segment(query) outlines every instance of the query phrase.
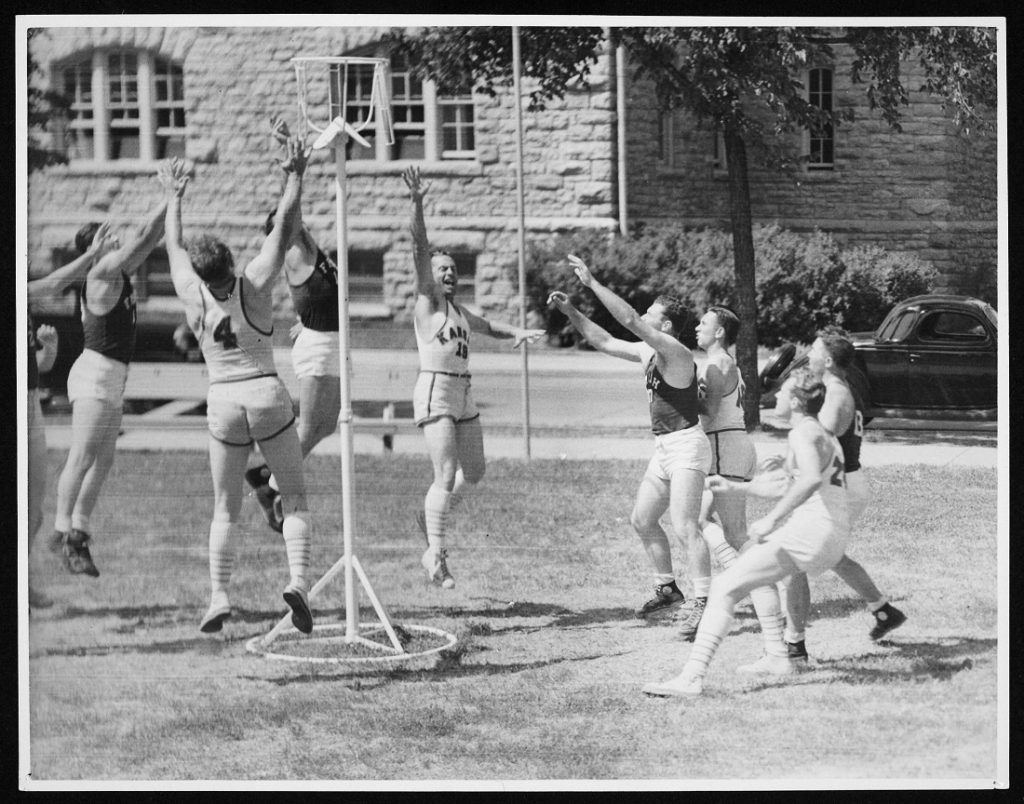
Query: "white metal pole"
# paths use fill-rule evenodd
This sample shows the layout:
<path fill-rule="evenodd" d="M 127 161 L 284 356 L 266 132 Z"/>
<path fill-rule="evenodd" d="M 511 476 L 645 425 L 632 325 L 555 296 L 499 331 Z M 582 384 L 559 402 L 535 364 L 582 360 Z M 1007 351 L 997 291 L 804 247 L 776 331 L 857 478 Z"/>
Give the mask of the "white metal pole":
<path fill-rule="evenodd" d="M 346 642 L 350 642 L 358 637 L 359 629 L 353 562 L 353 513 L 354 491 L 353 416 L 351 398 L 351 361 L 349 344 L 347 224 L 345 190 L 346 168 L 345 147 L 349 136 L 343 130 L 334 140 L 337 244 L 338 248 L 338 334 L 341 363 L 339 429 L 341 445 L 342 521 L 345 563 Z"/>
<path fill-rule="evenodd" d="M 520 32 L 518 26 L 512 26 L 514 97 L 515 106 L 518 239 L 519 323 L 520 328 L 526 328 L 526 257 L 525 234 L 525 209 L 523 167 L 524 158 L 523 149 L 523 127 L 521 103 L 521 61 Z M 522 394 L 524 451 L 527 459 L 531 458 L 530 433 L 528 351 L 528 344 L 524 341 L 520 347 L 522 354 Z"/>

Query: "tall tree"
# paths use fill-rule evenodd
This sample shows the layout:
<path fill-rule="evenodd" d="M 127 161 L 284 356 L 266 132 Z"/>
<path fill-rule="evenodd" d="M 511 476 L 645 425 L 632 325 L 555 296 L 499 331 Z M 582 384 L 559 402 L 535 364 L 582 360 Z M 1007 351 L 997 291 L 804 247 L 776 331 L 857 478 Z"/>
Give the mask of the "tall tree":
<path fill-rule="evenodd" d="M 32 40 L 44 30 L 39 28 L 28 28 L 27 33 L 27 62 L 28 74 L 27 91 L 28 113 L 27 119 L 28 129 L 27 145 L 28 149 L 28 171 L 31 172 L 52 164 L 64 164 L 68 161 L 64 153 L 51 148 L 40 139 L 39 134 L 50 128 L 56 117 L 66 112 L 69 106 L 67 100 L 57 92 L 40 88 L 39 84 L 40 70 L 32 54 Z"/>
<path fill-rule="evenodd" d="M 779 168 L 793 163 L 795 155 L 785 147 L 791 132 L 840 126 L 853 120 L 853 109 L 823 109 L 809 102 L 800 78 L 807 67 L 830 62 L 835 44 L 845 43 L 854 49 L 850 80 L 864 85 L 869 103 L 893 129 L 899 131 L 901 111 L 910 101 L 903 68 L 909 59 L 918 59 L 926 78 L 921 89 L 939 96 L 962 131 L 989 127 L 998 89 L 995 28 L 948 28 L 682 27 L 568 28 L 524 27 L 521 32 L 522 75 L 536 82 L 530 96 L 530 109 L 539 109 L 552 100 L 563 97 L 572 82 L 585 84 L 603 46 L 623 45 L 635 70 L 633 77 L 651 79 L 662 110 L 682 109 L 722 134 L 725 145 L 735 266 L 735 306 L 742 323 L 737 344 L 737 361 L 748 389 L 745 414 L 748 428 L 759 424 L 755 268 L 748 172 L 748 152 Z M 413 35 L 397 29 L 387 37 L 392 48 L 407 54 L 421 76 L 435 80 L 442 91 L 452 92 L 471 86 L 490 95 L 512 84 L 511 29 L 494 27 L 441 27 L 425 29 Z"/>

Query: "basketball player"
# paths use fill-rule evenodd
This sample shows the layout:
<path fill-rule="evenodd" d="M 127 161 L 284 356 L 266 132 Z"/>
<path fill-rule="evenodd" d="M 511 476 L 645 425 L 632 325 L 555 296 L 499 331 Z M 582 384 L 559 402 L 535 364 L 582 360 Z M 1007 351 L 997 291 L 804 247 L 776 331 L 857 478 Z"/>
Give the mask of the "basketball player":
<path fill-rule="evenodd" d="M 849 529 L 841 447 L 838 442 L 815 418 L 824 400 L 825 388 L 807 369 L 797 369 L 780 390 L 782 412 L 788 412 L 792 427 L 788 436 L 789 449 L 784 470 L 793 479 L 768 515 L 750 525 L 747 535 L 754 543 L 742 552 L 737 560 L 713 581 L 710 597 L 689 657 L 680 674 L 669 681 L 644 685 L 643 692 L 656 696 L 700 695 L 708 665 L 730 628 L 736 603 L 753 590 L 764 586 L 777 595 L 774 584 L 797 571 L 816 575 L 834 566 L 842 557 Z M 777 650 L 738 670 L 744 673 L 785 675 L 796 672 L 800 666 L 787 656 L 781 633 L 777 635 Z M 714 493 L 726 488 L 762 496 L 778 496 L 778 477 L 759 474 L 751 483 L 741 483 L 714 475 L 708 481 Z"/>
<path fill-rule="evenodd" d="M 454 259 L 446 252 L 429 250 L 423 211 L 423 198 L 429 188 L 422 180 L 418 167 L 409 167 L 402 174 L 412 200 L 411 230 L 417 281 L 417 294 L 414 311 L 414 325 L 420 364 L 413 400 L 415 421 L 424 433 L 433 468 L 433 480 L 425 495 L 423 524 L 428 544 L 420 560 L 430 581 L 450 590 L 456 583 L 447 565 L 446 539 L 451 511 L 456 501 L 474 488 L 485 474 L 485 460 L 479 414 L 471 393 L 469 366 L 470 333 L 479 333 L 502 339 L 512 339 L 514 349 L 525 341 L 534 342 L 545 334 L 544 329 L 522 329 L 475 315 L 455 302 L 459 277 Z"/>
<path fill-rule="evenodd" d="M 163 236 L 166 202 L 161 202 L 138 232 L 124 246 L 107 229 L 97 244 L 97 237 L 104 227 L 98 223 L 85 224 L 76 235 L 75 246 L 82 256 L 93 253 L 83 278 L 75 265 L 78 260 L 40 281 L 55 289 L 69 285 L 80 287 L 84 348 L 69 372 L 67 387 L 72 409 L 72 441 L 68 457 L 58 480 L 54 531 L 49 547 L 61 554 L 65 568 L 72 573 L 99 577 L 89 546 L 92 540 L 90 520 L 101 489 L 112 466 L 123 413 L 123 395 L 136 338 L 136 301 L 131 278 Z"/>
<path fill-rule="evenodd" d="M 687 545 L 691 577 L 707 574 L 694 559 L 697 546 L 703 548 L 698 523 L 703 487 L 711 462 L 711 449 L 698 417 L 698 384 L 692 352 L 678 339 L 690 316 L 681 301 L 666 295 L 658 296 L 642 316 L 622 299 L 595 279 L 584 262 L 572 254 L 567 257 L 582 285 L 591 289 L 616 320 L 641 339 L 639 343 L 617 339 L 577 310 L 562 291 L 553 292 L 547 300 L 565 314 L 573 325 L 598 351 L 643 365 L 656 449 L 639 487 L 630 522 L 641 540 L 654 570 L 654 595 L 634 611 L 639 619 L 663 616 L 679 608 L 685 599 L 675 580 L 669 539 L 658 521 L 668 508 L 674 528 Z"/>
<path fill-rule="evenodd" d="M 870 494 L 859 460 L 863 429 L 864 404 L 846 377 L 853 359 L 854 349 L 846 332 L 837 327 L 827 327 L 817 333 L 808 355 L 808 365 L 812 373 L 823 381 L 826 389 L 825 401 L 817 419 L 831 433 L 837 434 L 844 454 L 851 528 L 866 508 Z M 866 601 L 876 623 L 869 633 L 870 639 L 877 640 L 904 623 L 907 618 L 904 613 L 890 604 L 861 565 L 845 554 L 832 570 Z M 787 626 L 785 636 L 791 657 L 808 662 L 804 633 L 810 604 L 810 592 L 806 576 L 799 572 L 787 581 L 786 590 Z"/>
<path fill-rule="evenodd" d="M 230 251 L 222 242 L 205 234 L 191 241 L 186 251 L 181 236 L 181 199 L 188 181 L 179 159 L 162 164 L 161 175 L 169 200 L 167 216 L 167 245 L 174 288 L 186 307 L 186 316 L 203 352 L 210 378 L 207 405 L 210 462 L 214 488 L 214 512 L 209 533 L 211 603 L 199 626 L 204 633 L 217 632 L 232 613 L 227 592 L 233 562 L 235 537 L 243 494 L 243 476 L 250 447 L 256 441 L 280 484 L 284 519 L 282 527 L 291 578 L 282 595 L 292 611 L 291 622 L 302 633 L 311 633 L 314 623 L 308 604 L 308 572 L 310 545 L 310 528 L 302 469 L 302 454 L 296 430 L 291 399 L 275 368 L 272 343 L 273 323 L 272 288 L 283 266 L 287 246 L 298 227 L 302 177 L 308 155 L 297 139 L 289 141 L 282 167 L 288 174 L 273 226 L 258 255 L 236 277 Z"/>

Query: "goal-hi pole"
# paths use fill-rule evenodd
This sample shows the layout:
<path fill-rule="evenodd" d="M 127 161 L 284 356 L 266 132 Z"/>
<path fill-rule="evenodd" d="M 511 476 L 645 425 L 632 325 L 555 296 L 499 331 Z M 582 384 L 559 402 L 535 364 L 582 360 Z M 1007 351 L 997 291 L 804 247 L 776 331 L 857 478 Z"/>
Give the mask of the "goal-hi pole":
<path fill-rule="evenodd" d="M 519 327 L 526 329 L 526 267 L 524 169 L 523 127 L 521 101 L 521 60 L 520 31 L 518 26 L 512 26 L 514 97 L 515 105 L 517 209 L 518 225 L 518 271 L 519 293 Z M 522 369 L 521 392 L 523 416 L 523 433 L 524 457 L 529 460 L 531 456 L 528 354 L 528 342 L 524 339 L 520 346 L 522 354 Z"/>

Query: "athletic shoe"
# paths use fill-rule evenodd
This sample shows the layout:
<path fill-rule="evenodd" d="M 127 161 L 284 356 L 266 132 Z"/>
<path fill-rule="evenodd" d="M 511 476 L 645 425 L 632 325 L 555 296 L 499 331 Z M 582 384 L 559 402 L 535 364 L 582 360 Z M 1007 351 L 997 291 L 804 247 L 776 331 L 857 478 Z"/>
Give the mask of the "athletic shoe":
<path fill-rule="evenodd" d="M 649 696 L 668 697 L 698 696 L 703 692 L 702 677 L 694 675 L 687 675 L 685 671 L 676 677 L 666 682 L 646 684 L 641 691 Z"/>
<path fill-rule="evenodd" d="M 78 529 L 73 529 L 70 533 L 64 534 L 62 545 L 62 555 L 65 567 L 73 574 L 86 574 L 92 577 L 98 577 L 100 573 L 92 560 L 88 545 L 92 537 L 87 533 Z"/>
<path fill-rule="evenodd" d="M 794 643 L 786 641 L 786 643 L 789 659 L 798 666 L 807 667 L 809 664 L 809 657 L 806 649 L 804 639 Z"/>
<path fill-rule="evenodd" d="M 63 532 L 55 529 L 52 534 L 47 540 L 47 547 L 53 552 L 58 554 L 62 553 L 63 543 L 68 534 L 67 532 Z"/>
<path fill-rule="evenodd" d="M 269 527 L 279 533 L 283 531 L 283 516 L 279 516 L 280 498 L 280 493 L 267 484 L 263 484 L 252 492 L 260 506 L 264 517 Z"/>
<path fill-rule="evenodd" d="M 787 656 L 777 656 L 765 653 L 759 660 L 747 665 L 739 666 L 735 672 L 746 675 L 790 675 L 798 673 L 798 664 Z"/>
<path fill-rule="evenodd" d="M 200 623 L 199 630 L 204 633 L 212 633 L 221 631 L 224 621 L 228 619 L 231 615 L 231 608 L 226 594 L 220 593 L 211 596 L 211 602 L 208 610 Z"/>
<path fill-rule="evenodd" d="M 455 580 L 446 565 L 447 551 L 444 547 L 435 552 L 432 548 L 428 547 L 421 559 L 421 563 L 428 575 L 429 580 L 433 583 L 440 584 L 443 588 L 450 589 L 455 586 Z"/>
<path fill-rule="evenodd" d="M 907 619 L 905 614 L 888 603 L 873 613 L 876 620 L 876 625 L 870 631 L 869 635 L 872 640 L 877 640 L 904 623 Z"/>
<path fill-rule="evenodd" d="M 707 598 L 701 597 L 694 599 L 688 615 L 681 623 L 679 635 L 684 641 L 691 642 L 694 640 L 705 609 L 707 604 Z"/>
<path fill-rule="evenodd" d="M 291 620 L 296 629 L 305 634 L 311 633 L 313 629 L 313 619 L 308 604 L 308 595 L 306 591 L 297 585 L 289 584 L 286 588 L 283 595 L 285 601 L 292 610 Z"/>
<path fill-rule="evenodd" d="M 674 611 L 680 607 L 686 599 L 673 580 L 670 584 L 655 585 L 655 593 L 653 597 L 643 603 L 634 613 L 636 618 L 643 619 L 651 616 L 661 617 Z"/>
<path fill-rule="evenodd" d="M 425 519 L 425 512 L 422 510 L 416 510 L 413 515 L 414 522 L 416 526 L 422 534 L 426 542 L 429 543 Z"/>
<path fill-rule="evenodd" d="M 251 488 L 255 489 L 268 484 L 271 474 L 268 465 L 264 465 L 251 468 L 245 472 L 245 479 Z"/>

